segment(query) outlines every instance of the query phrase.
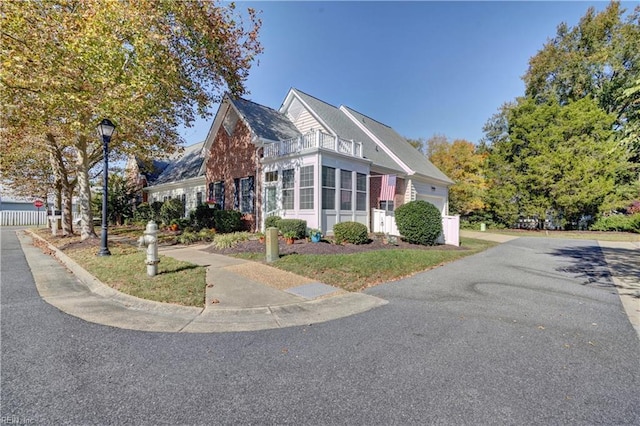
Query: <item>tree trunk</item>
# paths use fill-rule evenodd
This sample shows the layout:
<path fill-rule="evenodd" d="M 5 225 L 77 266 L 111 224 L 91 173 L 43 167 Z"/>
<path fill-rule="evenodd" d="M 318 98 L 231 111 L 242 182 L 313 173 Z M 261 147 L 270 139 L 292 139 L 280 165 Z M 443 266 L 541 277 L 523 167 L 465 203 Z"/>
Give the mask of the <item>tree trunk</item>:
<path fill-rule="evenodd" d="M 73 185 L 69 183 L 68 174 L 64 165 L 64 162 L 62 154 L 56 143 L 55 138 L 52 134 L 47 134 L 46 137 L 50 161 L 55 180 L 59 183 L 61 191 L 61 197 L 62 207 L 65 213 L 62 219 L 62 232 L 63 236 L 69 236 L 73 235 L 72 199 L 73 189 Z"/>
<path fill-rule="evenodd" d="M 80 136 L 76 145 L 76 171 L 78 182 L 78 200 L 80 207 L 80 214 L 81 240 L 85 240 L 89 238 L 97 238 L 94 228 L 91 207 L 91 195 L 88 171 L 89 167 L 89 163 L 87 151 L 87 144 L 84 136 Z"/>

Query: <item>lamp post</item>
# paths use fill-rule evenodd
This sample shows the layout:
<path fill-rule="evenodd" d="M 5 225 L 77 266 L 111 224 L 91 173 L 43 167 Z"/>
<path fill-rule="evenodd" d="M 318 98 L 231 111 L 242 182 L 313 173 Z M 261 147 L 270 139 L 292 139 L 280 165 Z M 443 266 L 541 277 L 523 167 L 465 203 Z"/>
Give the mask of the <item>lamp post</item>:
<path fill-rule="evenodd" d="M 107 235 L 107 231 L 108 227 L 107 222 L 107 208 L 108 186 L 108 146 L 116 126 L 108 119 L 103 119 L 98 126 L 98 134 L 102 137 L 103 145 L 104 166 L 103 173 L 103 184 L 102 207 L 102 221 L 101 244 L 101 248 L 97 256 L 109 256 L 111 254 L 108 248 Z"/>

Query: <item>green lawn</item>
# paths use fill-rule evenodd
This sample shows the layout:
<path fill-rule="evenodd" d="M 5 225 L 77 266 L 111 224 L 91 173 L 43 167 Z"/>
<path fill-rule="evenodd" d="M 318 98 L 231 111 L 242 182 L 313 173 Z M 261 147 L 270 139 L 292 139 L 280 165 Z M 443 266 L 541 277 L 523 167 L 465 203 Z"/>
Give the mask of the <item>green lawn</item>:
<path fill-rule="evenodd" d="M 148 277 L 146 270 L 146 252 L 129 244 L 112 240 L 108 243 L 111 256 L 100 257 L 96 255 L 99 250 L 98 246 L 94 244 L 79 243 L 79 237 L 64 238 L 58 237 L 53 237 L 47 229 L 31 229 L 36 233 L 64 252 L 86 270 L 105 284 L 124 293 L 149 300 L 191 306 L 204 307 L 206 286 L 205 277 L 206 268 L 161 255 L 158 267 L 158 274 L 154 277 Z M 118 231 L 111 234 L 118 235 Z"/>
<path fill-rule="evenodd" d="M 464 238 L 461 239 L 463 250 L 434 249 L 430 250 L 380 250 L 349 254 L 327 255 L 304 255 L 296 254 L 284 256 L 269 265 L 351 291 L 357 291 L 384 282 L 396 280 L 484 250 L 497 244 L 492 242 Z M 237 256 L 253 260 L 264 260 L 264 254 L 244 254 Z"/>

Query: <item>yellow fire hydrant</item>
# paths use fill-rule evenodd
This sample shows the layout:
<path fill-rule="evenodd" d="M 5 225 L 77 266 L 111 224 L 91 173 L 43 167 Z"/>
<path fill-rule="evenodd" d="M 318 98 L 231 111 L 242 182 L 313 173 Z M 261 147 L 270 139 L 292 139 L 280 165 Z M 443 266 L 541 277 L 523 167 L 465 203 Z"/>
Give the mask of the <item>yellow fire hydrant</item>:
<path fill-rule="evenodd" d="M 139 237 L 138 243 L 139 247 L 147 246 L 146 255 L 147 274 L 152 277 L 157 274 L 157 266 L 160 261 L 158 255 L 157 233 L 158 227 L 154 221 L 149 221 L 143 236 Z"/>

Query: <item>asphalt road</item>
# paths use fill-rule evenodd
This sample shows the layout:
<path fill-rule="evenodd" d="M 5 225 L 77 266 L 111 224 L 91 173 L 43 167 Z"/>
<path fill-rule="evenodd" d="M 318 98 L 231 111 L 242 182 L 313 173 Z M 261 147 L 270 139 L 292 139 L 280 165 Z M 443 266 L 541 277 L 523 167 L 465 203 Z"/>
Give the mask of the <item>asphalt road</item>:
<path fill-rule="evenodd" d="M 88 323 L 59 311 L 41 300 L 13 230 L 3 227 L 1 247 L 1 424 L 133 424 L 137 425 L 182 424 L 457 424 L 481 425 L 568 424 L 640 424 L 640 344 L 606 273 L 595 273 L 591 263 L 602 257 L 596 242 L 543 239 L 519 239 L 425 273 L 367 290 L 370 294 L 387 299 L 389 304 L 362 314 L 317 325 L 256 332 L 201 334 L 176 334 L 129 331 Z"/>

